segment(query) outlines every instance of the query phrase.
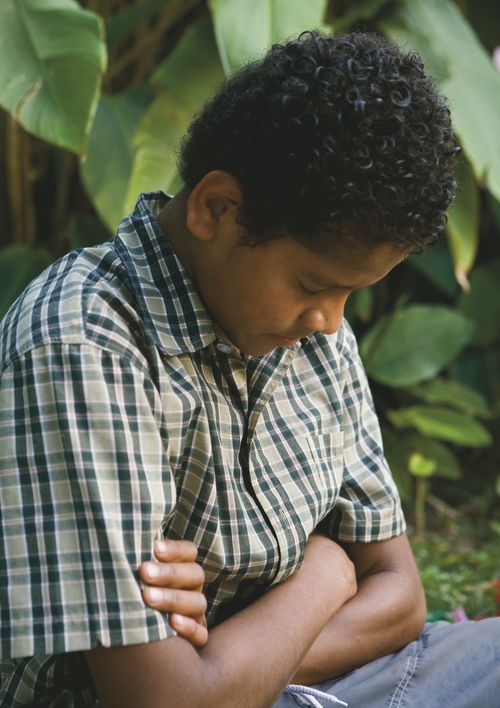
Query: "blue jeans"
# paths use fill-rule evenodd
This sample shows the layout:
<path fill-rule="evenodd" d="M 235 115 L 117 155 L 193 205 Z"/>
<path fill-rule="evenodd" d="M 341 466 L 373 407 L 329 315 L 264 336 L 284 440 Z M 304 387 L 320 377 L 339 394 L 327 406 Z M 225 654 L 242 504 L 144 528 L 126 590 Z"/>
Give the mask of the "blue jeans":
<path fill-rule="evenodd" d="M 336 679 L 312 687 L 346 702 L 350 708 L 500 708 L 500 617 L 477 622 L 466 622 L 454 624 L 439 622 L 427 624 L 418 639 L 399 651 L 376 660 Z M 272 708 L 297 708 L 297 704 L 308 705 L 306 697 L 295 697 L 284 692 Z M 317 705 L 330 706 L 326 699 L 317 698 Z"/>

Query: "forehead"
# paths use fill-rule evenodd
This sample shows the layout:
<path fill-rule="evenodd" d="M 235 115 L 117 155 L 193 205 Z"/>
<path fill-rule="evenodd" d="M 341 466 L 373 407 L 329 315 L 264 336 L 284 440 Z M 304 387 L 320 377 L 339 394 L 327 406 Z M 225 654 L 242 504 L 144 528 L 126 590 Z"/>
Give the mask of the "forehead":
<path fill-rule="evenodd" d="M 407 255 L 405 251 L 391 244 L 379 244 L 373 245 L 361 244 L 337 245 L 327 253 L 319 253 L 290 238 L 285 238 L 272 242 L 274 246 L 269 254 L 270 258 L 281 264 L 283 268 L 298 275 L 310 277 L 318 281 L 324 281 L 324 287 L 333 286 L 355 288 L 362 287 L 378 280 L 385 275 Z"/>

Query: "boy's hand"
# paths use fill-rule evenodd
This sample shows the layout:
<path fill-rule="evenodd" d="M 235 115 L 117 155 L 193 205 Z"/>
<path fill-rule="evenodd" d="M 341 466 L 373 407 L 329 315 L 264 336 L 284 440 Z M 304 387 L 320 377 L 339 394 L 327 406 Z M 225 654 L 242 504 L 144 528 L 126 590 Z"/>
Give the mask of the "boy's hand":
<path fill-rule="evenodd" d="M 158 562 L 146 562 L 141 564 L 139 571 L 141 579 L 146 586 L 143 590 L 143 598 L 150 607 L 161 612 L 169 613 L 169 622 L 179 635 L 191 643 L 196 649 L 200 649 L 207 643 L 208 637 L 205 615 L 207 604 L 203 591 L 204 573 L 200 565 L 196 563 L 197 547 L 189 541 L 179 541 L 165 540 L 155 542 L 155 555 Z"/>

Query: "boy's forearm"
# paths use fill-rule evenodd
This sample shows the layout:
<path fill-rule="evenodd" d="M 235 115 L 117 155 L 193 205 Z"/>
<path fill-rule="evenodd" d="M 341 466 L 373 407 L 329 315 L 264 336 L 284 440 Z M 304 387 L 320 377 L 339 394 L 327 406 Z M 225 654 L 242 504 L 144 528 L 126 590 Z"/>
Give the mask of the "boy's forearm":
<path fill-rule="evenodd" d="M 336 574 L 336 560 L 329 551 L 327 555 L 317 557 L 312 565 L 305 565 L 285 582 L 271 589 L 257 601 L 211 631 L 207 646 L 198 652 L 184 640 L 175 638 L 147 645 L 92 650 L 86 656 L 104 708 L 131 708 L 139 705 L 143 708 L 181 708 L 202 705 L 206 708 L 269 706 L 284 688 L 328 620 L 355 592 L 354 572 Z M 329 571 L 321 570 L 329 565 Z"/>
<path fill-rule="evenodd" d="M 285 587 L 272 590 L 256 603 L 212 631 L 207 645 L 199 654 L 208 661 L 207 668 L 212 677 L 216 676 L 210 666 L 216 667 L 228 677 L 232 675 L 232 680 L 226 680 L 225 694 L 228 699 L 227 706 L 235 705 L 234 697 L 238 696 L 237 704 L 240 708 L 271 705 L 287 684 L 334 610 L 338 610 L 344 601 L 342 593 L 338 595 L 339 600 L 334 608 L 326 597 L 320 602 L 318 597 L 311 603 L 311 587 L 308 581 L 301 584 L 291 582 Z M 245 696 L 244 687 L 252 689 Z"/>
<path fill-rule="evenodd" d="M 400 568 L 396 566 L 368 574 L 358 582 L 358 593 L 330 619 L 305 657 L 293 678 L 295 683 L 314 684 L 341 675 L 386 654 L 396 651 L 417 637 L 425 622 L 426 608 L 423 589 L 411 557 L 407 557 Z M 394 544 L 402 545 L 402 539 L 394 539 Z"/>
<path fill-rule="evenodd" d="M 391 572 L 375 574 L 359 583 L 357 596 L 340 609 L 338 613 L 329 620 L 302 662 L 293 679 L 295 683 L 311 684 L 318 683 L 343 674 L 386 654 L 396 651 L 417 637 L 424 624 L 425 616 L 420 603 L 415 604 L 415 595 L 407 596 L 401 588 L 395 589 L 393 584 L 399 581 Z"/>

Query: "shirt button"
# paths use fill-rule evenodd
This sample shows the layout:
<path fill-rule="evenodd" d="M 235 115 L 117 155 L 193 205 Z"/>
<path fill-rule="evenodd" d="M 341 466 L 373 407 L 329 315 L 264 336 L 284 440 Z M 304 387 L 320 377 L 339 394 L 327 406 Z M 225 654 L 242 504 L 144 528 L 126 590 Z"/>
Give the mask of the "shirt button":
<path fill-rule="evenodd" d="M 232 350 L 230 346 L 222 342 L 218 342 L 216 346 L 218 350 L 225 354 L 229 354 L 233 351 Z"/>

